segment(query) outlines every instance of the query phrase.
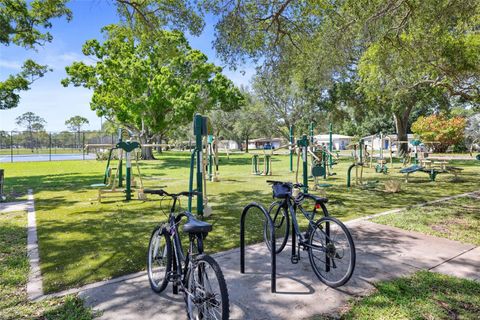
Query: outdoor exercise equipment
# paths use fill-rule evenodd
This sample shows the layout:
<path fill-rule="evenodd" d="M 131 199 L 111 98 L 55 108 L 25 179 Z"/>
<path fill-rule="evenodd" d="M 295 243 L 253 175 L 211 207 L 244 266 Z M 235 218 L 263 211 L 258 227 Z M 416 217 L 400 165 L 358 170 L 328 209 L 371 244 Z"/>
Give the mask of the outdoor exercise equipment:
<path fill-rule="evenodd" d="M 207 165 L 208 171 L 208 177 L 209 181 L 218 182 L 219 180 L 217 175 L 218 175 L 219 162 L 218 151 L 218 146 L 217 141 L 213 135 L 208 135 L 207 138 L 207 153 L 208 161 Z"/>
<path fill-rule="evenodd" d="M 206 177 L 205 170 L 207 161 L 203 146 L 208 146 L 208 142 L 207 137 L 211 131 L 209 124 L 208 118 L 199 114 L 195 114 L 193 124 L 193 131 L 195 138 L 195 146 L 192 151 L 190 163 L 189 189 L 190 194 L 194 191 L 198 192 L 197 199 L 197 214 L 202 217 L 207 217 L 211 215 L 212 211 L 211 207 L 208 204 L 208 199 L 206 189 Z M 188 211 L 192 212 L 192 196 L 188 196 Z M 195 180 L 195 188 L 194 190 L 194 180 Z"/>
<path fill-rule="evenodd" d="M 265 176 L 268 175 L 272 175 L 272 154 L 267 154 L 265 152 L 261 158 L 259 154 L 253 154 L 252 157 L 252 174 L 255 175 L 261 175 Z M 262 170 L 261 172 L 259 168 L 263 166 L 263 172 Z"/>
<path fill-rule="evenodd" d="M 361 139 L 358 144 L 353 144 L 353 150 L 354 148 L 353 156 L 354 160 L 353 164 L 348 167 L 347 172 L 347 187 L 350 188 L 351 186 L 351 172 L 354 167 L 355 169 L 355 184 L 367 188 L 375 188 L 378 182 L 377 180 L 373 181 L 367 181 L 365 184 L 363 181 L 363 170 L 365 165 L 364 160 L 364 154 L 368 154 L 367 147 L 369 146 L 365 145 L 363 138 Z"/>
<path fill-rule="evenodd" d="M 140 170 L 138 163 L 138 154 L 136 154 L 134 158 L 139 183 L 138 190 L 134 189 L 136 186 L 136 181 L 134 177 L 134 172 L 132 172 L 132 152 L 141 148 L 140 144 L 135 141 L 123 141 L 122 135 L 127 130 L 119 129 L 118 132 L 118 140 L 117 144 L 109 149 L 109 154 L 104 175 L 103 183 L 97 184 L 93 184 L 90 186 L 98 188 L 98 201 L 101 202 L 102 198 L 105 198 L 104 194 L 121 193 L 125 193 L 125 200 L 128 201 L 132 199 L 132 193 L 136 190 L 138 195 L 138 199 L 145 199 L 143 191 L 143 183 Z M 111 162 L 113 158 L 114 151 L 118 151 L 118 162 L 117 167 L 112 167 Z M 98 147 L 104 145 L 88 145 L 85 147 L 89 148 Z M 123 174 L 123 168 L 124 158 L 125 160 L 125 178 Z M 125 187 L 123 190 L 124 184 L 125 181 Z"/>
<path fill-rule="evenodd" d="M 322 176 L 325 180 L 329 176 L 337 175 L 332 171 L 333 167 L 336 163 L 333 159 L 338 159 L 338 154 L 333 154 L 333 146 L 332 123 L 329 124 L 329 142 L 328 146 L 322 145 L 315 142 L 314 137 L 314 124 L 312 121 L 310 124 L 309 136 L 310 148 L 309 146 L 310 151 L 309 151 L 311 158 L 311 177 L 313 177 L 315 181 L 315 186 L 321 186 L 318 182 L 318 178 Z"/>
<path fill-rule="evenodd" d="M 458 179 L 458 174 L 460 174 L 463 169 L 458 167 L 448 166 L 448 161 L 442 161 L 422 160 L 420 163 L 406 168 L 402 168 L 399 173 L 405 174 L 405 182 L 408 183 L 410 174 L 416 172 L 421 172 L 425 173 L 429 175 L 430 181 L 435 181 L 438 174 L 449 173 L 454 175 L 454 181 Z"/>
<path fill-rule="evenodd" d="M 387 162 L 384 158 L 383 152 L 384 150 L 384 138 L 383 133 L 380 133 L 380 157 L 377 161 L 375 168 L 375 172 L 380 173 L 387 174 L 388 172 L 388 168 L 386 164 Z M 373 141 L 372 143 L 372 152 L 373 150 Z M 372 154 L 373 156 L 373 151 Z"/>

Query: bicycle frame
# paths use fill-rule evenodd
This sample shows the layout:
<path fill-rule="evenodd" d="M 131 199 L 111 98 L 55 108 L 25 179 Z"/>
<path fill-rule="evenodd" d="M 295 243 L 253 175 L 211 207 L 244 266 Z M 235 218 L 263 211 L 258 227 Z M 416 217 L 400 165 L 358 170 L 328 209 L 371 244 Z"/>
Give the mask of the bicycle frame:
<path fill-rule="evenodd" d="M 170 238 L 173 243 L 173 252 L 171 264 L 172 264 L 172 269 L 171 274 L 174 280 L 173 283 L 173 293 L 178 295 L 178 284 L 179 282 L 183 289 L 184 284 L 182 280 L 186 278 L 190 266 L 191 256 L 195 250 L 195 239 L 196 241 L 196 253 L 199 254 L 203 253 L 203 236 L 201 235 L 193 236 L 195 235 L 189 235 L 189 249 L 186 255 L 184 253 L 183 248 L 177 226 L 183 217 L 187 216 L 186 212 L 175 215 L 175 210 L 177 199 L 177 197 L 174 197 L 172 206 L 170 212 L 168 222 L 169 227 L 167 231 Z"/>
<path fill-rule="evenodd" d="M 303 208 L 299 201 L 291 196 L 287 196 L 279 205 L 286 209 L 292 220 L 291 222 L 292 228 L 292 255 L 291 259 L 293 263 L 294 262 L 299 260 L 299 255 L 296 254 L 297 244 L 296 245 L 297 238 L 300 245 L 305 249 L 309 248 L 316 249 L 321 251 L 325 251 L 325 248 L 323 247 L 308 244 L 308 240 L 304 236 L 300 230 L 297 219 L 296 213 L 298 208 L 302 212 L 303 216 L 309 221 L 309 225 L 313 227 L 315 223 L 315 216 L 319 205 L 322 210 L 323 215 L 328 218 L 329 214 L 328 211 L 324 203 L 316 204 L 310 216 Z M 325 230 L 326 238 L 326 243 L 328 246 L 330 234 L 330 229 L 329 224 L 327 221 Z M 326 260 L 326 268 L 328 272 L 330 269 L 330 262 L 328 257 Z M 304 194 L 303 197 L 309 198 L 309 194 Z"/>

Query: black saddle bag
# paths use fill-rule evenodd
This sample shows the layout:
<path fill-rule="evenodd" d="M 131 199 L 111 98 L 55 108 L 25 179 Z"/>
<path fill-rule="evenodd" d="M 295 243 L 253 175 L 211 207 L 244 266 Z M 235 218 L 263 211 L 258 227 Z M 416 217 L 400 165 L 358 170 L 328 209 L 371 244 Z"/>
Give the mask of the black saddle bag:
<path fill-rule="evenodd" d="M 289 184 L 277 183 L 272 186 L 273 193 L 273 197 L 275 198 L 279 198 L 283 199 L 292 194 L 292 186 Z"/>

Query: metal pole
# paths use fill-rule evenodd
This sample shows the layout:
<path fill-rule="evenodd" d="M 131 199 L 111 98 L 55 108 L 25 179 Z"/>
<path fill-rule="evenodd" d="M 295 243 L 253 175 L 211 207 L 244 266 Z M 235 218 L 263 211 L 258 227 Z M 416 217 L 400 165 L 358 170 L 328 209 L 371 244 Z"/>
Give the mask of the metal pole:
<path fill-rule="evenodd" d="M 83 134 L 82 139 L 82 157 L 84 161 L 85 159 L 85 147 L 84 149 L 85 143 L 85 132 L 81 133 Z"/>
<path fill-rule="evenodd" d="M 51 161 L 52 149 L 52 134 L 50 131 L 49 136 L 49 161 Z"/>
<path fill-rule="evenodd" d="M 126 152 L 126 200 L 129 201 L 131 200 L 131 153 L 127 151 Z"/>
<path fill-rule="evenodd" d="M 197 213 L 201 216 L 203 216 L 203 172 L 204 168 L 203 167 L 203 154 L 202 135 L 207 133 L 203 131 L 205 122 L 204 124 L 205 118 L 197 113 L 194 118 L 194 124 L 195 144 L 197 161 L 196 162 L 196 170 L 197 168 L 196 177 L 196 185 L 198 194 L 197 197 Z"/>
<path fill-rule="evenodd" d="M 308 136 L 304 134 L 301 139 L 301 140 L 297 141 L 297 145 L 301 147 L 303 167 L 303 192 L 306 193 L 308 192 L 308 149 L 309 141 Z"/>
<path fill-rule="evenodd" d="M 329 163 L 331 169 L 333 166 L 333 159 L 332 155 L 333 149 L 333 145 L 332 128 L 332 123 L 330 123 L 329 126 L 329 152 L 330 150 L 329 159 Z"/>
<path fill-rule="evenodd" d="M 11 161 L 13 164 L 13 133 L 11 130 L 10 135 L 10 141 L 11 157 Z"/>
<path fill-rule="evenodd" d="M 293 157 L 294 151 L 293 147 L 294 141 L 294 127 L 292 124 L 290 127 L 290 147 L 289 145 L 290 151 L 290 172 L 293 172 Z"/>

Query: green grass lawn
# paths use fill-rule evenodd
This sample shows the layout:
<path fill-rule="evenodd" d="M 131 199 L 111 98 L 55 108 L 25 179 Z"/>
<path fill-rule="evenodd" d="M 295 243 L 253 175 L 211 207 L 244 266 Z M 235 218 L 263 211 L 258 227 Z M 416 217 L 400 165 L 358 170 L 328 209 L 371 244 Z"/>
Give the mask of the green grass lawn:
<path fill-rule="evenodd" d="M 42 273 L 44 278 L 44 288 L 46 292 L 52 292 L 145 269 L 145 256 L 148 239 L 155 224 L 166 219 L 155 196 L 151 196 L 151 201 L 133 201 L 126 203 L 120 198 L 100 204 L 89 200 L 96 198 L 96 190 L 88 186 L 102 181 L 106 162 L 90 161 L 66 161 L 62 162 L 48 162 L 1 164 L 6 171 L 6 193 L 21 199 L 29 187 L 35 191 Z M 451 175 L 439 175 L 436 182 L 430 182 L 427 174 L 419 173 L 411 175 L 410 183 L 402 185 L 402 192 L 393 194 L 384 192 L 381 183 L 390 179 L 404 180 L 398 172 L 400 165 L 390 169 L 390 175 L 376 174 L 373 169 L 365 169 L 365 180 L 380 180 L 379 187 L 373 190 L 364 190 L 360 188 L 346 189 L 346 171 L 351 162 L 346 160 L 340 162 L 335 168 L 336 175 L 327 180 L 333 185 L 327 192 L 331 213 L 343 221 L 446 196 L 480 189 L 480 164 L 472 161 L 454 163 L 465 168 L 460 182 L 450 182 Z M 215 212 L 208 221 L 214 223 L 214 230 L 207 238 L 206 248 L 207 252 L 217 252 L 239 246 L 239 222 L 242 208 L 252 200 L 268 205 L 272 200 L 270 187 L 264 182 L 269 179 L 294 181 L 295 175 L 288 171 L 288 156 L 273 156 L 273 177 L 255 176 L 250 174 L 251 168 L 250 155 L 232 154 L 229 161 L 225 155 L 220 158 L 220 182 L 207 182 L 209 201 Z M 189 153 L 169 152 L 158 157 L 158 160 L 141 162 L 146 187 L 166 186 L 169 191 L 180 191 L 188 189 Z M 249 241 L 259 241 L 261 232 L 249 236 Z M 257 220 L 251 224 L 258 230 L 260 225 Z M 182 203 L 186 208 L 186 199 Z"/>
<path fill-rule="evenodd" d="M 67 296 L 63 298 L 47 299 L 35 303 L 27 301 L 26 285 L 28 277 L 29 267 L 27 256 L 26 241 L 27 237 L 26 224 L 26 212 L 0 213 L 0 319 L 6 320 L 31 319 L 75 319 L 82 320 L 93 319 L 93 314 L 91 310 L 84 307 L 82 300 L 75 296 Z"/>
<path fill-rule="evenodd" d="M 347 312 L 340 316 L 341 319 L 367 319 L 371 320 L 396 319 L 478 319 L 480 312 L 480 283 L 474 281 L 452 277 L 426 271 L 420 271 L 410 276 L 376 284 L 376 291 L 371 295 L 353 302 Z M 331 319 L 328 317 L 318 316 L 310 320 Z"/>
<path fill-rule="evenodd" d="M 374 222 L 385 224 L 412 231 L 415 231 L 435 236 L 442 237 L 466 243 L 471 243 L 480 246 L 480 192 L 475 195 L 477 196 L 456 198 L 447 202 L 443 202 L 422 207 L 410 209 L 406 211 L 379 217 L 372 220 Z"/>

